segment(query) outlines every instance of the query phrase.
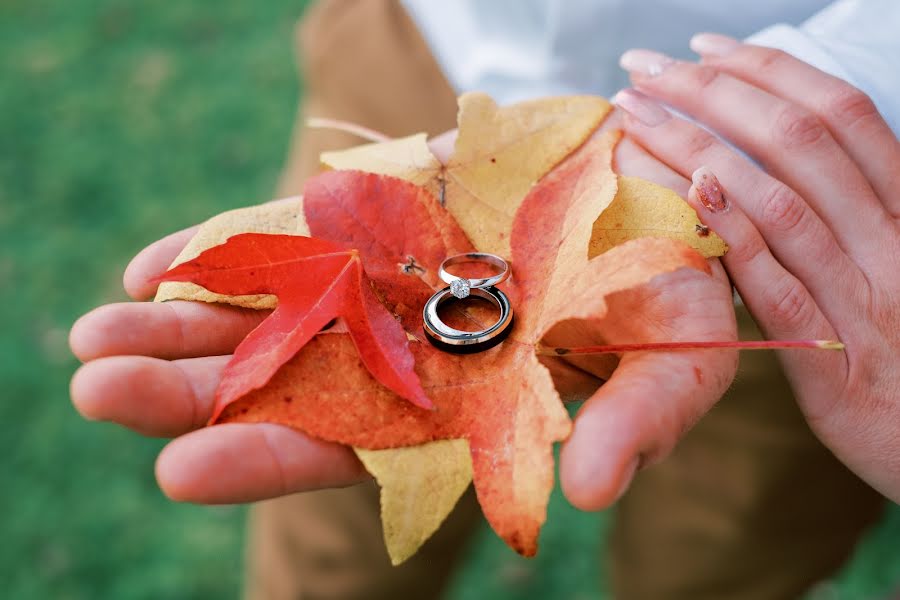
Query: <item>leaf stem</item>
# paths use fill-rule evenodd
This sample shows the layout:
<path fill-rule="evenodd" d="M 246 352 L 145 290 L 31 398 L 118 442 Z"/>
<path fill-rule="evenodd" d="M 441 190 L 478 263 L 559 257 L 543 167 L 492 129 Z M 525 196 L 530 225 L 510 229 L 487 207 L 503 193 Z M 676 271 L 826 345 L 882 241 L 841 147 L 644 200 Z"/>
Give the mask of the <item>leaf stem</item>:
<path fill-rule="evenodd" d="M 603 345 L 578 347 L 549 347 L 538 344 L 536 350 L 537 354 L 547 356 L 565 356 L 570 355 L 616 353 L 635 351 L 659 351 L 689 349 L 720 349 L 759 350 L 792 348 L 809 349 L 844 350 L 844 344 L 838 341 L 828 340 L 806 340 L 766 341 L 711 341 L 663 342 Z"/>
<path fill-rule="evenodd" d="M 310 128 L 332 129 L 352 134 L 372 142 L 384 142 L 389 141 L 393 138 L 375 130 L 367 128 L 363 126 L 349 122 L 335 119 L 313 117 L 306 120 L 306 126 Z"/>

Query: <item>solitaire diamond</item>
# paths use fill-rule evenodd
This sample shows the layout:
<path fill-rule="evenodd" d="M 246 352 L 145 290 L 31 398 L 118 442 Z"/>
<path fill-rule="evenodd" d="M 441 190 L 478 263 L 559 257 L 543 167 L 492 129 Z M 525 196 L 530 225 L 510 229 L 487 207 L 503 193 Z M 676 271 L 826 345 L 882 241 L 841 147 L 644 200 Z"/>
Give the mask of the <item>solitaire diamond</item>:
<path fill-rule="evenodd" d="M 459 299 L 464 299 L 470 295 L 470 285 L 467 279 L 460 278 L 455 280 L 450 283 L 450 290 L 453 296 Z"/>

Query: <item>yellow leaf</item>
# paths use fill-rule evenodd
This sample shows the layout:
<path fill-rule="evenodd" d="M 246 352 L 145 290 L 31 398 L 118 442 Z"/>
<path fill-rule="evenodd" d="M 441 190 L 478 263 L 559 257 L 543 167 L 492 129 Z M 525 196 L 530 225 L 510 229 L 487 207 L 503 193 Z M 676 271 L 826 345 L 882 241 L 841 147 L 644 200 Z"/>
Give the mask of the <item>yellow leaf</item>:
<path fill-rule="evenodd" d="M 320 160 L 324 165 L 333 169 L 352 169 L 397 177 L 421 186 L 428 186 L 439 174 L 443 165 L 430 153 L 424 132 L 410 136 L 380 143 L 365 144 L 347 150 L 321 153 Z"/>
<path fill-rule="evenodd" d="M 443 202 L 478 250 L 509 256 L 509 237 L 515 212 L 534 184 L 586 140 L 596 129 L 611 109 L 611 105 L 602 97 L 574 96 L 539 99 L 500 108 L 486 93 L 467 93 L 459 98 L 458 135 L 452 155 L 444 168 L 429 150 L 423 133 L 381 144 L 368 144 L 344 151 L 324 153 L 320 159 L 326 166 L 337 169 L 355 169 L 399 177 L 423 186 Z"/>
<path fill-rule="evenodd" d="M 375 477 L 381 488 L 381 516 L 386 545 L 393 564 L 400 564 L 415 553 L 446 518 L 471 480 L 472 467 L 467 440 L 437 441 L 419 446 L 373 451 L 354 448 L 369 473 Z M 335 169 L 354 169 L 397 177 L 427 188 L 438 197 L 443 167 L 430 151 L 424 133 L 383 143 L 366 144 L 343 151 L 322 153 L 320 159 L 324 166 Z"/>
<path fill-rule="evenodd" d="M 170 268 L 196 257 L 203 251 L 223 243 L 230 237 L 242 233 L 259 233 L 309 235 L 302 208 L 302 197 L 295 197 L 256 206 L 229 211 L 216 216 L 203 223 L 194 236 L 173 262 Z M 260 309 L 274 309 L 277 303 L 275 296 L 264 295 L 228 296 L 212 293 L 193 283 L 165 282 L 158 289 L 155 301 L 184 300 L 224 303 L 247 308 Z"/>
<path fill-rule="evenodd" d="M 459 98 L 459 132 L 453 153 L 446 167 L 445 204 L 478 250 L 509 257 L 510 253 L 509 237 L 515 212 L 534 184 L 587 139 L 610 111 L 611 105 L 603 98 L 588 96 L 569 96 L 528 101 L 501 108 L 484 93 L 468 93 Z"/>
<path fill-rule="evenodd" d="M 680 240 L 688 244 L 705 257 L 723 256 L 728 247 L 719 236 L 701 224 L 695 211 L 675 192 L 667 188 L 636 177 L 618 176 L 618 192 L 613 201 L 594 222 L 588 253 L 591 258 L 627 241 L 643 237 L 662 237 Z"/>
<path fill-rule="evenodd" d="M 472 479 L 472 468 L 468 442 L 463 439 L 436 441 L 419 446 L 376 451 L 354 448 L 356 453 L 370 474 L 374 476 L 381 487 L 381 515 L 386 546 L 393 565 L 399 565 L 413 555 L 418 549 L 440 526 L 465 491 Z"/>

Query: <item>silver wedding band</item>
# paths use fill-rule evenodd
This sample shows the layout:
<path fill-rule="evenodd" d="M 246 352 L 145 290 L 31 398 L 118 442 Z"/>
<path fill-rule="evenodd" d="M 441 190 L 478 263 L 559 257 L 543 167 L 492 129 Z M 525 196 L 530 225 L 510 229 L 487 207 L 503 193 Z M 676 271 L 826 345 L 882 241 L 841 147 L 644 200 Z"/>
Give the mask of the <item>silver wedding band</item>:
<path fill-rule="evenodd" d="M 444 323 L 438 315 L 438 309 L 442 304 L 456 297 L 448 286 L 433 295 L 426 304 L 423 311 L 424 330 L 432 344 L 443 350 L 456 353 L 466 353 L 477 352 L 491 348 L 503 340 L 510 331 L 513 320 L 513 313 L 507 296 L 500 289 L 489 287 L 474 287 L 470 289 L 469 294 L 488 300 L 500 310 L 498 321 L 486 329 L 472 332 L 455 329 Z"/>
<path fill-rule="evenodd" d="M 510 272 L 508 263 L 502 258 L 493 254 L 473 252 L 452 256 L 444 260 L 440 266 L 438 274 L 441 280 L 448 284 L 451 294 L 460 299 L 467 297 L 472 289 L 481 289 L 495 286 L 507 279 Z M 491 265 L 499 270 L 497 274 L 484 278 L 474 278 L 470 279 L 451 274 L 447 271 L 448 267 L 469 262 L 481 262 Z"/>

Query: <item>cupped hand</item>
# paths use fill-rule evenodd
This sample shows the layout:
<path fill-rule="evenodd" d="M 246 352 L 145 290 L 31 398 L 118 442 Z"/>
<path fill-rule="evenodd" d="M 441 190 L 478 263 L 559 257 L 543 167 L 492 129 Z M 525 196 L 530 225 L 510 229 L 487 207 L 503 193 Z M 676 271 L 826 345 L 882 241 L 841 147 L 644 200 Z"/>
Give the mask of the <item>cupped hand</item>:
<path fill-rule="evenodd" d="M 229 424 L 204 429 L 212 414 L 215 391 L 232 351 L 249 332 L 267 316 L 267 312 L 213 304 L 177 301 L 163 303 L 143 302 L 113 304 L 100 307 L 79 319 L 72 328 L 69 341 L 75 355 L 85 363 L 71 379 L 71 397 L 76 408 L 87 419 L 113 421 L 148 436 L 176 438 L 165 447 L 157 460 L 156 473 L 160 487 L 171 499 L 214 504 L 252 501 L 312 489 L 354 484 L 367 476 L 350 448 L 318 440 L 282 426 L 266 424 Z M 129 264 L 124 277 L 125 290 L 137 301 L 152 298 L 157 286 L 150 282 L 165 271 L 197 230 L 192 228 L 171 235 L 147 247 Z"/>
<path fill-rule="evenodd" d="M 86 363 L 74 376 L 71 387 L 74 405 L 87 418 L 116 422 L 145 435 L 177 438 L 164 449 L 157 463 L 157 477 L 162 490 L 173 499 L 209 503 L 253 501 L 305 490 L 354 484 L 367 476 L 349 447 L 320 441 L 281 425 L 229 424 L 204 429 L 213 407 L 215 391 L 231 351 L 266 315 L 262 312 L 220 305 L 176 301 L 164 303 L 139 302 L 103 306 L 79 319 L 71 332 L 72 351 Z M 737 357 L 734 351 L 692 351 L 626 354 L 608 382 L 600 388 L 591 360 L 608 362 L 608 358 L 570 362 L 547 360 L 563 395 L 589 397 L 576 420 L 574 432 L 562 451 L 560 470 L 564 491 L 576 506 L 594 510 L 611 504 L 625 489 L 638 465 L 658 460 L 671 450 L 679 436 L 719 399 L 735 373 Z M 713 277 L 687 269 L 657 278 L 645 289 L 618 294 L 609 301 L 651 315 L 652 333 L 642 320 L 597 323 L 595 331 L 584 332 L 583 343 L 651 341 L 688 340 L 730 340 L 736 336 L 728 279 L 718 261 L 712 261 Z M 154 243 L 133 259 L 124 276 L 125 289 L 136 300 L 148 300 L 155 292 L 154 278 L 166 270 L 197 229 L 188 229 Z M 647 178 L 686 194 L 690 182 L 627 140 L 616 149 L 617 172 Z M 434 140 L 432 149 L 439 158 L 446 159 L 453 145 L 453 133 Z M 604 128 L 618 126 L 618 116 L 612 115 Z"/>
<path fill-rule="evenodd" d="M 631 74 L 635 90 L 621 91 L 616 100 L 628 113 L 625 129 L 642 146 L 694 184 L 688 197 L 704 221 L 724 238 L 731 248 L 723 262 L 738 291 L 764 333 L 771 339 L 839 339 L 847 345 L 844 353 L 781 351 L 780 358 L 797 399 L 815 433 L 849 467 L 886 496 L 900 502 L 900 353 L 900 143 L 871 101 L 863 92 L 778 50 L 746 45 L 720 35 L 696 35 L 691 47 L 703 57 L 700 64 L 681 62 L 644 49 L 623 54 L 622 64 Z M 755 160 L 755 165 L 704 128 L 670 114 L 659 101 L 705 124 Z"/>

